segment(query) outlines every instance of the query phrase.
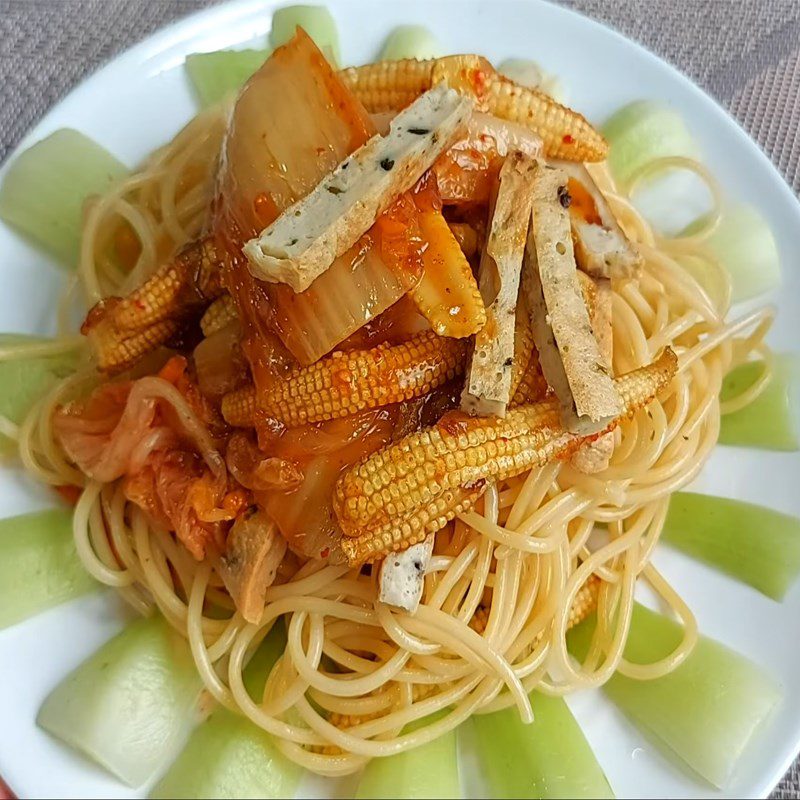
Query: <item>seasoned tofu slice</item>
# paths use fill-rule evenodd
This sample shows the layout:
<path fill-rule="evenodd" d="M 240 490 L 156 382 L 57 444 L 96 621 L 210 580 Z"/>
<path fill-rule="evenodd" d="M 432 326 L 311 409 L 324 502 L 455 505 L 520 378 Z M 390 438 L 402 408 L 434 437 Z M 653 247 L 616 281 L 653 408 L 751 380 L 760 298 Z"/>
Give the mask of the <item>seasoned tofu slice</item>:
<path fill-rule="evenodd" d="M 515 316 L 521 270 L 532 205 L 532 177 L 537 163 L 535 158 L 520 151 L 512 151 L 505 160 L 498 177 L 489 232 L 482 255 L 479 271 L 479 286 L 486 310 L 486 323 L 475 335 L 470 366 L 461 401 L 461 409 L 471 414 L 504 416 L 511 396 L 515 341 Z"/>
<path fill-rule="evenodd" d="M 625 235 L 602 193 L 583 164 L 572 162 L 553 162 L 569 176 L 568 188 L 571 198 L 570 213 L 576 260 L 579 268 L 594 277 L 619 279 L 634 277 L 641 269 L 642 259 L 637 248 Z"/>
<path fill-rule="evenodd" d="M 567 429 L 575 434 L 588 435 L 600 431 L 621 412 L 622 405 L 592 329 L 588 311 L 582 294 L 575 262 L 568 209 L 567 174 L 562 170 L 540 165 L 534 171 L 532 221 L 529 229 L 523 269 L 523 285 L 531 315 L 532 329 L 544 376 L 560 401 L 562 421 Z"/>
<path fill-rule="evenodd" d="M 595 284 L 593 309 L 590 315 L 593 330 L 606 366 L 612 375 L 613 349 L 612 308 L 612 292 L 610 280 L 604 279 L 593 279 Z M 576 451 L 570 460 L 574 467 L 584 473 L 591 474 L 601 471 L 607 467 L 613 452 L 615 440 L 615 432 L 609 431 Z"/>
<path fill-rule="evenodd" d="M 381 563 L 379 578 L 379 601 L 407 611 L 411 614 L 415 613 L 420 603 L 424 586 L 424 577 L 432 555 L 435 536 L 431 534 L 423 541 L 401 552 L 389 553 Z"/>
<path fill-rule="evenodd" d="M 389 133 L 385 136 L 374 136 L 345 160 L 306 196 L 288 208 L 256 238 L 247 242 L 243 249 L 253 275 L 265 281 L 287 283 L 296 293 L 304 290 L 371 227 L 377 217 L 403 192 L 410 189 L 435 160 L 464 130 L 473 107 L 473 101 L 440 84 L 429 90 L 391 121 Z"/>

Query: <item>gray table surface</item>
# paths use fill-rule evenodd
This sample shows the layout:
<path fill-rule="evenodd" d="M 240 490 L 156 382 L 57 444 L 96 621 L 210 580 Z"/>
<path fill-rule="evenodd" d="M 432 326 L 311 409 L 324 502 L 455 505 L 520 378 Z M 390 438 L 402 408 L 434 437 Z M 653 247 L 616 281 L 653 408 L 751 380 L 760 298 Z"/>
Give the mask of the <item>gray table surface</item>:
<path fill-rule="evenodd" d="M 797 194 L 800 190 L 800 0 L 562 0 L 563 4 L 606 23 L 676 65 L 727 108 L 767 153 Z M 219 0 L 0 0 L 0 163 L 30 127 L 63 95 L 95 68 L 164 25 Z M 800 798 L 800 758 L 774 791 L 773 798 Z"/>

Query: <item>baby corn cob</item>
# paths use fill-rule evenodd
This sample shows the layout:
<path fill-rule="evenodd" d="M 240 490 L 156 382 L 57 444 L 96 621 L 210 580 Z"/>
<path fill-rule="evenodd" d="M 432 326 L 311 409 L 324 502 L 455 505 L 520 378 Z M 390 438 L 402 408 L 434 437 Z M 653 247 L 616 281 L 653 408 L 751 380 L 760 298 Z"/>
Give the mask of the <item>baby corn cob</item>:
<path fill-rule="evenodd" d="M 373 454 L 343 474 L 335 486 L 333 504 L 344 536 L 340 543 L 350 563 L 354 565 L 415 544 L 473 504 L 489 480 L 502 480 L 571 452 L 588 438 L 569 433 L 561 425 L 557 400 L 553 398 L 511 410 L 505 418 L 472 418 L 455 413 L 447 416 L 434 427 L 414 434 Z M 677 368 L 677 357 L 668 347 L 654 363 L 616 379 L 615 385 L 622 401 L 623 415 L 630 415 L 651 400 L 673 377 Z M 609 430 L 618 425 L 619 419 L 611 423 Z"/>
<path fill-rule="evenodd" d="M 594 611 L 597 605 L 598 594 L 600 586 L 600 579 L 595 575 L 591 575 L 584 585 L 579 589 L 574 598 L 569 614 L 567 625 L 568 630 L 578 625 Z M 479 634 L 483 634 L 488 620 L 488 608 L 480 606 L 470 621 L 469 626 Z M 541 634 L 536 639 L 537 643 L 541 639 Z"/>
<path fill-rule="evenodd" d="M 221 409 L 224 419 L 230 426 L 242 428 L 251 428 L 255 426 L 256 403 L 256 393 L 254 384 L 249 384 L 225 395 L 222 400 Z"/>
<path fill-rule="evenodd" d="M 139 330 L 180 313 L 187 304 L 192 302 L 191 291 L 193 287 L 202 297 L 209 289 L 218 294 L 217 281 L 211 278 L 217 274 L 220 263 L 216 247 L 210 238 L 188 244 L 169 262 L 162 267 L 140 286 L 116 305 L 113 311 L 113 323 L 118 330 Z"/>
<path fill-rule="evenodd" d="M 339 543 L 349 564 L 355 565 L 376 560 L 391 552 L 404 550 L 424 540 L 430 533 L 434 533 L 446 525 L 448 521 L 472 508 L 486 489 L 487 481 L 477 481 L 474 487 L 468 488 L 461 487 L 449 488 L 434 496 L 423 483 L 423 493 L 428 499 L 421 508 L 407 518 L 399 521 L 389 518 L 380 525 L 361 535 L 343 536 Z M 389 503 L 386 508 L 391 509 L 395 504 Z M 334 506 L 336 509 L 336 495 L 334 495 Z"/>
<path fill-rule="evenodd" d="M 534 130 L 542 138 L 545 154 L 548 158 L 585 162 L 595 162 L 605 160 L 609 147 L 603 136 L 579 113 L 558 103 L 548 95 L 534 89 L 520 86 L 496 74 L 489 83 L 486 101 L 489 113 L 506 120 L 522 124 Z"/>
<path fill-rule="evenodd" d="M 120 333 L 109 326 L 100 325 L 90 334 L 97 358 L 97 366 L 100 371 L 107 374 L 116 374 L 131 368 L 145 356 L 169 340 L 180 330 L 181 324 L 180 320 L 167 319 L 135 332 Z"/>
<path fill-rule="evenodd" d="M 460 56 L 426 61 L 409 60 L 381 62 L 342 71 L 339 75 L 370 112 L 398 111 L 441 79 L 458 90 L 468 92 L 476 98 L 478 109 L 506 120 L 526 125 L 542 137 L 546 157 L 575 161 L 603 161 L 609 151 L 605 139 L 582 115 L 558 103 L 548 95 L 534 89 L 521 86 L 500 75 L 484 60 L 476 56 Z M 480 65 L 479 69 L 455 69 L 456 59 L 469 60 Z"/>
<path fill-rule="evenodd" d="M 120 372 L 132 366 L 148 353 L 163 344 L 179 330 L 182 324 L 204 304 L 220 294 L 219 273 L 220 260 L 215 246 L 209 238 L 188 245 L 140 286 L 124 298 L 107 298 L 91 309 L 82 327 L 82 331 L 89 339 L 95 351 L 99 370 L 106 373 Z"/>
<path fill-rule="evenodd" d="M 201 329 L 205 337 L 209 337 L 214 333 L 224 328 L 238 317 L 235 302 L 230 294 L 225 293 L 211 304 L 203 315 L 200 321 Z"/>
<path fill-rule="evenodd" d="M 425 331 L 398 345 L 380 345 L 370 350 L 336 352 L 314 364 L 296 369 L 264 399 L 260 408 L 266 415 L 291 426 L 339 418 L 367 409 L 407 400 L 427 393 L 464 371 L 466 345 L 463 341 L 441 337 L 430 331 Z M 256 406 L 255 392 L 249 387 L 224 397 L 222 405 L 223 415 L 230 425 L 245 426 L 253 417 Z"/>
<path fill-rule="evenodd" d="M 352 715 L 340 714 L 333 711 L 329 716 L 328 721 L 333 725 L 341 729 L 347 729 L 379 717 L 385 712 L 379 711 L 370 714 Z M 412 702 L 419 702 L 437 693 L 441 688 L 439 684 L 418 684 L 416 683 L 412 685 Z"/>
<path fill-rule="evenodd" d="M 534 358 L 538 364 L 538 356 L 535 346 L 526 302 L 523 293 L 518 299 L 516 310 L 514 341 L 514 362 L 512 370 L 510 393 L 513 402 L 520 386 L 529 371 L 531 362 Z"/>
<path fill-rule="evenodd" d="M 341 730 L 346 730 L 380 717 L 386 712 L 379 711 L 371 713 L 358 715 L 340 714 L 336 712 L 331 712 L 328 718 L 328 722 Z M 417 703 L 443 690 L 440 684 L 416 684 L 412 684 L 412 702 Z M 313 751 L 326 755 L 339 755 L 343 751 L 334 745 L 314 746 Z"/>
<path fill-rule="evenodd" d="M 424 269 L 423 276 L 410 294 L 419 311 L 430 323 L 433 330 L 441 336 L 460 338 L 472 335 L 482 328 L 486 321 L 486 314 L 482 297 L 471 268 L 454 235 L 444 218 L 439 212 L 421 212 L 419 216 L 419 224 L 423 235 L 429 243 L 423 255 Z"/>
<path fill-rule="evenodd" d="M 594 573 L 578 591 L 575 596 L 571 607 L 567 624 L 568 630 L 578 625 L 592 613 L 597 607 L 598 596 L 600 585 L 600 580 Z"/>
<path fill-rule="evenodd" d="M 549 386 L 542 372 L 537 350 L 534 350 L 512 396 L 510 407 L 514 408 L 521 405 L 539 401 L 545 398 L 549 389 Z"/>
<path fill-rule="evenodd" d="M 339 76 L 343 81 L 356 95 L 372 114 L 387 111 L 398 111 L 408 105 L 432 86 L 434 60 L 403 59 L 394 61 L 385 61 L 358 67 L 350 67 L 339 72 Z"/>

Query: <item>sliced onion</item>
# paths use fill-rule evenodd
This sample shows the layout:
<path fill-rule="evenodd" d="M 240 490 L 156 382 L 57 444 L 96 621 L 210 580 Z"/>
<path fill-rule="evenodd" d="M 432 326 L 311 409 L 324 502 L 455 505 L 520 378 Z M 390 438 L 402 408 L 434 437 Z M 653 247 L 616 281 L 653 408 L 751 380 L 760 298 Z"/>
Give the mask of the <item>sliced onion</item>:
<path fill-rule="evenodd" d="M 194 351 L 194 359 L 197 375 L 198 384 L 202 393 L 211 398 L 217 399 L 240 386 L 247 376 L 247 364 L 239 344 L 241 335 L 239 323 L 232 323 L 201 341 Z"/>

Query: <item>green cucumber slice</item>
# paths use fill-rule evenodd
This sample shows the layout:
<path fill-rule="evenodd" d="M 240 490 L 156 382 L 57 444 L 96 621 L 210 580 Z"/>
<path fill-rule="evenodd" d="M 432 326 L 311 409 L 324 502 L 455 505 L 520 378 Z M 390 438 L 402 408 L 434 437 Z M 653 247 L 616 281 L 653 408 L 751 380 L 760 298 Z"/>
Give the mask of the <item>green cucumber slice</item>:
<path fill-rule="evenodd" d="M 269 56 L 271 50 L 251 49 L 191 54 L 186 58 L 185 65 L 190 81 L 202 106 L 207 107 L 220 102 L 228 96 L 236 93 Z"/>
<path fill-rule="evenodd" d="M 800 449 L 797 420 L 798 397 L 796 389 L 800 364 L 796 356 L 777 355 L 774 360 L 772 377 L 760 396 L 742 409 L 722 415 L 719 439 L 720 444 L 784 451 L 795 451 Z M 747 362 L 731 370 L 723 381 L 720 398 L 723 402 L 737 396 L 761 376 L 763 365 L 759 362 Z"/>
<path fill-rule="evenodd" d="M 4 416 L 17 425 L 21 423 L 34 404 L 61 378 L 66 377 L 74 371 L 76 364 L 76 354 L 68 352 L 57 356 L 22 357 L 0 361 L 0 415 Z M 19 346 L 24 349 L 25 344 L 37 345 L 47 340 L 41 338 L 12 334 L 0 334 L 0 348 Z M 0 453 L 12 452 L 16 444 L 0 433 Z"/>
<path fill-rule="evenodd" d="M 650 101 L 636 101 L 617 111 L 603 126 L 602 131 L 609 144 L 608 164 L 615 178 L 624 187 L 645 164 L 661 158 L 674 156 L 697 157 L 697 148 L 681 116 L 671 109 L 658 103 Z"/>
<path fill-rule="evenodd" d="M 128 169 L 107 150 L 80 132 L 65 128 L 56 131 L 23 152 L 12 162 L 0 187 L 0 217 L 30 240 L 50 253 L 62 264 L 72 268 L 76 266 L 79 257 L 83 203 L 89 196 L 106 192 L 112 185 L 128 174 Z"/>
<path fill-rule="evenodd" d="M 418 798 L 452 798 L 461 796 L 458 763 L 456 733 L 455 729 L 434 740 L 408 751 L 392 756 L 372 759 L 366 766 L 355 794 L 356 800 L 382 800 L 392 798 L 400 800 L 410 800 Z M 405 733 L 424 727 L 447 713 L 443 711 L 406 726 Z"/>
<path fill-rule="evenodd" d="M 478 746 L 478 753 L 490 794 L 494 798 L 610 798 L 614 796 L 606 778 L 577 722 L 563 699 L 534 692 L 530 696 L 535 719 L 531 725 L 523 724 L 515 707 L 488 714 L 480 714 L 473 717 Z"/>
<path fill-rule="evenodd" d="M 751 586 L 774 600 L 782 600 L 800 572 L 800 519 L 760 506 L 737 500 L 687 492 L 677 492 L 672 495 L 662 536 L 662 540 L 693 557 Z"/>
<path fill-rule="evenodd" d="M 444 47 L 434 35 L 425 27 L 421 25 L 402 25 L 394 28 L 384 42 L 378 60 L 397 60 L 414 58 L 420 60 L 438 58 L 445 55 Z"/>
<path fill-rule="evenodd" d="M 279 798 L 294 796 L 303 770 L 280 753 L 272 737 L 245 717 L 219 707 L 192 734 L 185 748 L 153 790 L 151 798 Z M 269 672 L 285 648 L 286 637 L 282 625 L 276 625 L 253 656 L 243 674 L 245 686 L 253 698 L 260 699 Z"/>
<path fill-rule="evenodd" d="M 341 65 L 341 57 L 338 30 L 335 22 L 329 10 L 325 6 L 304 5 L 300 4 L 289 6 L 276 10 L 273 15 L 270 42 L 274 49 L 287 42 L 294 36 L 297 27 L 302 27 L 324 53 L 326 57 L 335 69 Z"/>
<path fill-rule="evenodd" d="M 44 701 L 37 718 L 39 726 L 81 752 L 132 787 L 138 787 L 152 777 L 177 754 L 196 719 L 197 705 L 201 683 L 188 643 L 158 616 L 133 622 L 92 655 L 57 686 Z"/>
<path fill-rule="evenodd" d="M 675 762 L 719 788 L 726 786 L 738 761 L 756 733 L 782 697 L 778 685 L 752 662 L 714 641 L 701 636 L 694 650 L 680 666 L 664 677 L 647 681 L 633 679 L 616 672 L 603 688 L 612 701 Z M 682 628 L 676 622 L 636 603 L 624 657 L 635 664 L 652 663 L 668 655 L 682 641 Z M 596 620 L 594 615 L 569 632 L 568 638 L 569 649 L 580 660 L 588 650 Z"/>
<path fill-rule="evenodd" d="M 0 520 L 0 629 L 7 627 L 49 608 L 99 588 L 99 584 L 86 572 L 75 550 L 72 534 L 72 513 L 64 509 L 51 509 Z"/>

